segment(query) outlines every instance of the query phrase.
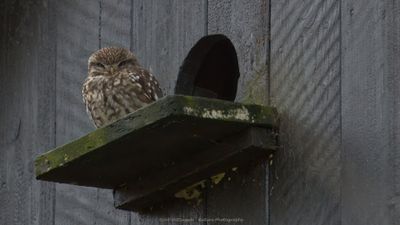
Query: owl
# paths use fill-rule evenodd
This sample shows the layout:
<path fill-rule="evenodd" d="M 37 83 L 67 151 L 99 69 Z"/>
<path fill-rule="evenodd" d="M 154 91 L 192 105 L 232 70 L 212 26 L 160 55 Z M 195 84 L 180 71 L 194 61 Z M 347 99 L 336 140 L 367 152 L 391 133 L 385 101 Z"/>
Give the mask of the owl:
<path fill-rule="evenodd" d="M 158 82 L 152 74 L 141 66 L 133 53 L 126 49 L 115 47 L 106 47 L 94 52 L 90 57 L 88 61 L 88 76 L 83 84 L 82 91 L 83 99 L 89 116 L 96 127 L 102 127 L 113 122 L 138 109 L 158 99 L 163 95 Z"/>

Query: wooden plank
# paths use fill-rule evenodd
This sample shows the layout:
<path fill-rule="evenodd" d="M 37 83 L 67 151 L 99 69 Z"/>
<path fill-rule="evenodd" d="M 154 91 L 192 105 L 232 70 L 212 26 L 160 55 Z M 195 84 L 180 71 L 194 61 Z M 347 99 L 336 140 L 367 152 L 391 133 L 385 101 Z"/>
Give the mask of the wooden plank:
<path fill-rule="evenodd" d="M 8 190 L 7 185 L 7 155 L 8 150 L 7 143 L 12 142 L 12 137 L 14 136 L 10 130 L 15 131 L 15 124 L 13 127 L 13 122 L 17 121 L 12 116 L 12 109 L 8 110 L 0 110 L 0 123 L 2 126 L 0 129 L 0 159 L 3 159 L 4 163 L 0 163 L 0 198 L 3 202 L 10 201 L 7 198 L 7 194 Z M 9 41 L 9 37 L 6 35 L 0 35 L 0 92 L 1 96 L 6 96 L 11 93 L 11 86 L 15 81 L 11 80 L 7 81 L 7 77 L 8 71 L 10 66 L 7 66 L 7 62 L 9 47 L 8 49 Z M 1 33 L 6 33 L 10 26 L 10 9 L 13 2 L 9 0 L 5 1 L 1 1 L 0 5 L 1 13 L 0 21 L 2 21 L 1 26 Z M 1 221 L 5 221 L 7 214 L 6 210 L 2 210 L 0 213 L 0 217 Z M 1 103 L 5 103 L 5 99 L 1 99 Z M 8 81 L 9 85 L 5 85 Z"/>
<path fill-rule="evenodd" d="M 340 133 L 341 129 L 340 118 L 341 109 L 340 100 L 340 1 L 330 0 L 300 1 L 302 0 L 286 1 L 272 0 L 271 5 L 271 91 L 271 103 L 278 108 L 281 118 L 280 139 L 282 148 L 276 155 L 271 173 L 270 214 L 270 223 L 275 225 L 288 224 L 336 224 L 340 224 L 340 213 L 344 211 L 340 209 L 340 156 Z"/>
<path fill-rule="evenodd" d="M 268 53 L 268 20 L 269 0 L 248 1 L 208 0 L 208 34 L 221 33 L 229 37 L 237 50 L 240 72 L 237 97 L 236 101 L 264 104 L 268 104 L 268 87 L 267 83 L 268 77 L 267 59 Z M 251 165 L 245 166 L 239 168 L 240 173 L 213 188 L 208 190 L 206 202 L 207 208 L 206 217 L 210 219 L 221 218 L 232 219 L 230 220 L 238 219 L 240 224 L 255 224 L 259 225 L 268 223 L 268 173 L 267 164 L 265 161 L 263 164 L 255 166 Z M 229 200 L 229 206 L 226 205 Z"/>
<path fill-rule="evenodd" d="M 342 4 L 342 62 L 342 136 L 343 150 L 342 157 L 343 161 L 342 166 L 343 182 L 341 186 L 342 190 L 342 224 L 346 225 L 393 224 L 400 224 L 400 211 L 398 193 L 400 189 L 400 176 L 399 172 L 400 162 L 400 141 L 399 137 L 400 111 L 400 78 L 399 74 L 400 68 L 399 62 L 400 54 L 400 5 L 398 1 L 360 1 L 346 0 Z"/>
<path fill-rule="evenodd" d="M 7 153 L 3 143 L 7 142 L 5 139 L 7 132 L 5 132 L 6 122 L 10 119 L 4 115 L 4 111 L 0 111 L 0 124 L 2 124 L 2 128 L 0 128 L 0 158 L 3 162 L 0 165 L 0 201 L 5 205 L 9 201 L 7 198 L 7 166 L 6 159 Z M 0 35 L 0 92 L 1 96 L 5 96 L 6 91 L 5 87 L 6 77 L 5 75 L 7 71 L 6 67 L 7 45 L 7 40 L 6 35 Z M 2 34 L 6 33 L 8 21 L 7 11 L 8 9 L 8 1 L 0 1 L 0 21 L 2 21 L 0 24 L 0 31 Z M 0 221 L 6 221 L 7 215 L 6 210 L 0 210 Z M 3 103 L 4 99 L 0 99 L 0 102 Z"/>
<path fill-rule="evenodd" d="M 100 0 L 101 5 L 100 12 L 100 29 L 99 33 L 100 37 L 100 47 L 115 46 L 123 47 L 129 49 L 130 49 L 131 45 L 132 20 L 131 20 L 132 0 Z M 95 207 L 96 211 L 101 214 L 107 214 L 109 219 L 113 221 L 98 220 L 94 223 L 105 224 L 109 223 L 111 224 L 126 225 L 124 224 L 130 225 L 131 216 L 129 212 L 118 210 L 113 205 L 114 201 L 111 190 L 99 189 L 96 196 L 98 203 Z"/>
<path fill-rule="evenodd" d="M 94 129 L 87 117 L 81 95 L 81 87 L 83 82 L 87 75 L 87 60 L 91 53 L 99 48 L 99 31 L 100 5 L 98 1 L 59 0 L 55 2 L 55 10 L 57 17 L 57 47 L 56 92 L 55 92 L 57 100 L 56 108 L 57 112 L 56 137 L 56 142 L 57 146 L 68 142 Z M 56 207 L 55 224 L 91 224 L 97 221 L 109 221 L 108 223 L 112 223 L 112 218 L 110 222 L 107 214 L 96 210 L 97 205 L 104 205 L 98 202 L 99 193 L 98 190 L 91 188 L 85 188 L 56 184 Z"/>
<path fill-rule="evenodd" d="M 46 183 L 40 183 L 31 178 L 34 172 L 32 167 L 35 156 L 44 149 L 54 146 L 55 99 L 50 94 L 54 89 L 54 39 L 50 31 L 51 18 L 47 0 L 41 1 L 6 1 L 1 9 L 4 13 L 2 22 L 3 38 L 1 42 L 2 46 L 0 89 L 1 96 L 0 103 L 3 106 L 0 115 L 1 128 L 0 153 L 1 158 L 0 199 L 2 206 L 0 213 L 1 222 L 5 224 L 53 224 L 54 206 L 54 185 Z"/>
<path fill-rule="evenodd" d="M 90 133 L 81 138 L 53 150 L 38 157 L 35 163 L 37 179 L 87 186 L 92 186 L 106 188 L 116 188 L 123 184 L 144 176 L 151 171 L 157 171 L 172 162 L 184 161 L 194 153 L 205 150 L 222 138 L 230 136 L 248 127 L 254 126 L 272 129 L 276 128 L 278 119 L 273 108 L 198 97 L 186 96 L 167 96 L 143 108 L 114 123 Z"/>
<path fill-rule="evenodd" d="M 129 49 L 131 48 L 131 35 L 132 29 L 131 25 L 132 23 L 131 19 L 132 15 L 132 0 L 101 0 L 101 17 L 100 26 L 101 24 L 100 33 L 100 47 L 114 46 L 123 47 Z"/>
<path fill-rule="evenodd" d="M 134 52 L 139 56 L 139 60 L 145 67 L 150 69 L 158 79 L 162 88 L 166 94 L 173 94 L 175 84 L 179 70 L 179 68 L 190 49 L 200 38 L 206 34 L 205 30 L 206 18 L 206 0 L 175 1 L 171 0 L 134 0 L 133 11 L 132 46 Z"/>
<path fill-rule="evenodd" d="M 163 0 L 133 0 L 132 27 L 132 49 L 138 56 L 139 60 L 145 67 L 150 69 L 160 82 L 161 87 L 166 94 L 173 94 L 175 83 L 180 66 L 189 50 L 200 38 L 206 34 L 206 8 L 207 0 L 189 0 L 185 1 Z M 168 219 L 163 224 L 176 224 L 167 218 L 197 218 L 203 215 L 203 205 L 192 207 L 180 204 L 175 204 L 162 211 L 155 213 L 150 216 L 132 214 L 132 224 L 142 224 L 147 225 L 160 223 L 160 218 Z M 188 221 L 187 225 L 197 224 L 201 224 L 197 222 Z"/>
<path fill-rule="evenodd" d="M 13 109 L 7 110 L 0 110 L 0 124 L 3 124 L 0 128 L 0 159 L 2 159 L 2 163 L 0 163 L 0 201 L 4 204 L 2 205 L 7 205 L 9 209 L 0 210 L 0 217 L 1 221 L 9 221 L 13 219 L 11 219 L 13 207 L 16 205 L 11 205 L 12 199 L 9 197 L 12 192 L 8 182 L 8 160 L 9 162 L 8 152 L 14 149 L 8 144 L 6 144 L 11 142 L 13 136 L 11 131 L 15 132 L 15 126 L 12 126 L 12 122 L 16 122 L 17 119 L 12 117 L 12 113 Z M 6 86 L 6 79 L 7 81 L 5 74 L 7 74 L 9 69 L 7 65 L 8 46 L 9 38 L 5 35 L 1 35 L 1 48 L 0 55 L 1 59 L 0 72 L 0 92 L 1 96 L 8 96 L 7 94 L 12 93 L 10 89 L 15 81 L 10 80 Z M 2 33 L 6 33 L 9 26 L 8 23 L 10 15 L 6 12 L 10 9 L 10 0 L 6 1 L 1 1 L 1 11 L 2 19 L 1 28 Z M 4 104 L 5 102 L 5 98 L 0 98 L 1 103 Z M 10 98 L 14 98 L 11 95 Z"/>

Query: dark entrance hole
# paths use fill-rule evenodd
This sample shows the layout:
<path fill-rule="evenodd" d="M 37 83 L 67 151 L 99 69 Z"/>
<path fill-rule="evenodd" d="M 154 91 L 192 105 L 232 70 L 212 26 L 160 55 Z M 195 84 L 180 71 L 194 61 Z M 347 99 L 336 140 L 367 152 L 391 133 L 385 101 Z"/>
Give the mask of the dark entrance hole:
<path fill-rule="evenodd" d="M 175 90 L 175 94 L 198 96 L 234 101 L 236 95 L 238 78 L 240 76 L 237 57 L 235 49 L 231 41 L 226 36 L 218 34 L 219 35 L 211 35 L 201 38 L 190 51 L 184 61 L 180 69 Z"/>

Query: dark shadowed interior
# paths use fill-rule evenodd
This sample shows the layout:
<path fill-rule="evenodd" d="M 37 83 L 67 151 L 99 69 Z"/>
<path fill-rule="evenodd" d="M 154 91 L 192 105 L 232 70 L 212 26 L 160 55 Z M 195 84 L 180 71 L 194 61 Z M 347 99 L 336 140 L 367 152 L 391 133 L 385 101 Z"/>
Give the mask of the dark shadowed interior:
<path fill-rule="evenodd" d="M 232 101 L 235 99 L 236 95 L 238 78 L 240 76 L 237 57 L 235 49 L 231 41 L 225 35 L 209 35 L 200 39 L 190 51 L 184 61 L 180 69 L 176 86 L 175 91 L 176 94 L 182 94 L 215 98 Z"/>

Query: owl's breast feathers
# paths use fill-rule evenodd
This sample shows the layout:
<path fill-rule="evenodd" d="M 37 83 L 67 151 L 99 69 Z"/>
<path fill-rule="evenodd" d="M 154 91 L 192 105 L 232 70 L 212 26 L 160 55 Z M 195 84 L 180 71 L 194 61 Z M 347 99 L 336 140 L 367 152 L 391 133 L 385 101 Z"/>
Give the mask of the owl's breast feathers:
<path fill-rule="evenodd" d="M 162 92 L 157 81 L 149 72 L 144 69 L 140 69 L 130 72 L 121 72 L 113 76 L 92 76 L 88 77 L 83 85 L 82 93 L 84 102 L 88 113 L 96 127 L 101 127 L 115 121 L 136 110 L 162 97 Z"/>

